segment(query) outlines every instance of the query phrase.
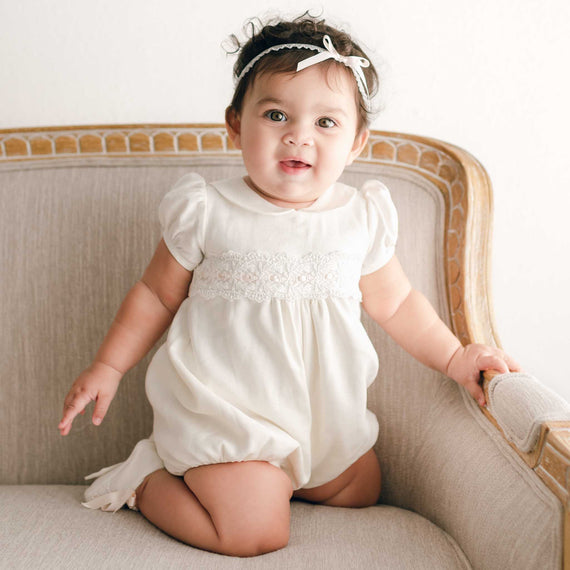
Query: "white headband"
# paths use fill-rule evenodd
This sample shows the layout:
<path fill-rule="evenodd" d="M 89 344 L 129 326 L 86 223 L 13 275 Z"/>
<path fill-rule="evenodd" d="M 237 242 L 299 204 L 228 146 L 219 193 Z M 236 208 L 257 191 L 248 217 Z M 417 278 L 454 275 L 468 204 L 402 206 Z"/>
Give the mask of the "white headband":
<path fill-rule="evenodd" d="M 367 67 L 371 64 L 367 59 L 356 56 L 341 56 L 334 47 L 332 41 L 328 35 L 324 35 L 323 40 L 324 48 L 311 44 L 281 44 L 273 46 L 263 51 L 253 58 L 243 69 L 236 80 L 236 85 L 252 69 L 259 59 L 271 52 L 283 49 L 307 49 L 320 52 L 319 53 L 299 62 L 296 69 L 297 72 L 328 59 L 332 58 L 348 67 L 353 73 L 359 89 L 368 107 L 369 103 L 369 94 L 365 77 L 362 69 Z"/>

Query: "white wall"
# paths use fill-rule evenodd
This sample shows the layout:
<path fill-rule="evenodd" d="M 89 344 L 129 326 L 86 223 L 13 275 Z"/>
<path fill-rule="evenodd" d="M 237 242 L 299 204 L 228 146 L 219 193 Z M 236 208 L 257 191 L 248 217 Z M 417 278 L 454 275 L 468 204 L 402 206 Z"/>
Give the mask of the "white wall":
<path fill-rule="evenodd" d="M 568 218 L 570 207 L 570 164 L 566 141 L 570 128 L 568 70 L 570 66 L 570 4 L 565 0 L 376 0 L 312 2 L 289 0 L 288 15 L 296 15 L 307 9 L 323 9 L 326 17 L 354 34 L 379 66 L 384 80 L 383 113 L 372 127 L 427 135 L 458 144 L 475 154 L 489 170 L 495 190 L 493 289 L 499 333 L 505 348 L 521 361 L 524 367 L 570 401 L 570 375 L 564 361 L 570 349 L 569 331 L 570 249 Z M 247 17 L 263 15 L 284 2 L 262 2 L 254 0 L 199 2 L 181 0 L 0 0 L 0 128 L 35 126 L 151 122 L 220 122 L 231 95 L 233 58 L 227 58 L 220 45 L 229 34 L 238 33 Z"/>

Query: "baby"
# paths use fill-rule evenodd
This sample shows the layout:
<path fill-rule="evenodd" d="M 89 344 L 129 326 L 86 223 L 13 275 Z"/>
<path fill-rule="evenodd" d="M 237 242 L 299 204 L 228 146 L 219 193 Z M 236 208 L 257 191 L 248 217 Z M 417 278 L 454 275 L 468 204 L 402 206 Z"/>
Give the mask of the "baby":
<path fill-rule="evenodd" d="M 359 191 L 337 181 L 344 170 L 359 155 L 367 143 L 372 97 L 377 89 L 377 74 L 364 53 L 346 34 L 310 17 L 265 25 L 242 46 L 235 66 L 236 90 L 226 114 L 227 135 L 242 154 L 248 176 L 207 183 L 197 174 L 187 174 L 164 196 L 158 211 L 164 235 L 143 275 L 126 296 L 93 362 L 75 381 L 66 398 L 59 428 L 62 435 L 69 434 L 74 417 L 94 399 L 93 424 L 100 425 L 126 371 L 135 366 L 170 326 L 166 343 L 158 349 L 148 369 L 145 388 L 154 412 L 153 435 L 139 442 L 126 462 L 101 470 L 86 494 L 86 507 L 116 510 L 126 503 L 168 534 L 195 547 L 229 555 L 251 556 L 282 548 L 288 543 L 291 497 L 325 505 L 360 507 L 376 504 L 380 494 L 380 466 L 373 450 L 378 434 L 378 422 L 366 403 L 367 388 L 377 375 L 378 357 L 360 322 L 360 306 L 411 355 L 465 387 L 481 406 L 486 402 L 479 382 L 480 370 L 517 371 L 519 366 L 501 350 L 481 345 L 462 346 L 421 293 L 413 289 L 394 253 L 397 234 L 397 213 L 385 185 L 370 179 Z"/>

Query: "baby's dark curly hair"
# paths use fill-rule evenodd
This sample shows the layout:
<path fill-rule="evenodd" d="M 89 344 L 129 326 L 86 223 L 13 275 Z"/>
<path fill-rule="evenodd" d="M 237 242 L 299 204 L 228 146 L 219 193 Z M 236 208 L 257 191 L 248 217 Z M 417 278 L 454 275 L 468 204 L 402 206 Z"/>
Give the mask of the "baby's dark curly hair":
<path fill-rule="evenodd" d="M 249 20 L 244 29 L 249 38 L 244 44 L 234 35 L 229 38 L 235 49 L 227 51 L 233 54 L 237 53 L 238 57 L 233 70 L 236 79 L 251 60 L 263 51 L 273 46 L 291 43 L 310 44 L 322 47 L 324 35 L 328 35 L 339 54 L 345 56 L 356 56 L 370 59 L 348 34 L 331 26 L 307 13 L 291 21 L 273 20 L 264 25 L 259 19 Z M 257 76 L 266 73 L 294 73 L 299 62 L 314 54 L 314 50 L 300 49 L 286 49 L 269 53 L 261 58 L 245 75 L 237 85 L 229 108 L 239 115 L 241 111 L 245 95 Z M 369 125 L 372 119 L 372 111 L 359 90 L 355 89 L 359 114 L 359 128 Z M 370 63 L 369 67 L 362 68 L 366 81 L 370 99 L 377 93 L 379 81 L 375 67 Z M 328 67 L 332 65 L 339 66 L 352 75 L 351 71 L 342 64 L 332 58 L 319 64 Z"/>

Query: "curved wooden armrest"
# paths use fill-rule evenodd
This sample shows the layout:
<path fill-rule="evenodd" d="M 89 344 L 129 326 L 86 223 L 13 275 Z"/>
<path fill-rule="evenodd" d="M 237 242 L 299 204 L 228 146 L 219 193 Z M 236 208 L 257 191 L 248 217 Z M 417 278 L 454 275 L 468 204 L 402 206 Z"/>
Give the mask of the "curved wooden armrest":
<path fill-rule="evenodd" d="M 569 504 L 570 492 L 570 421 L 546 421 L 542 424 L 539 437 L 535 448 L 529 452 L 522 451 L 512 442 L 508 440 L 489 409 L 485 407 L 481 409 L 484 414 L 499 431 L 510 445 L 525 462 L 530 467 L 536 472 L 550 489 L 555 493 L 565 506 Z M 493 378 L 499 374 L 495 371 L 488 371 L 483 374 L 483 387 L 487 401 L 489 401 L 489 386 Z"/>

